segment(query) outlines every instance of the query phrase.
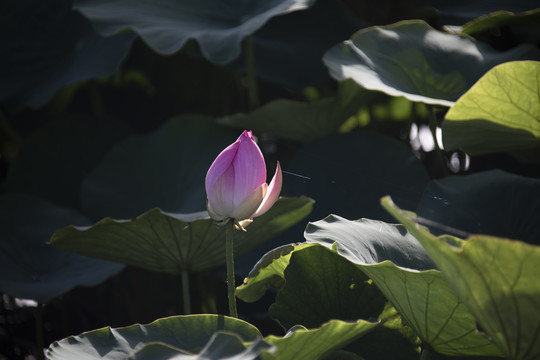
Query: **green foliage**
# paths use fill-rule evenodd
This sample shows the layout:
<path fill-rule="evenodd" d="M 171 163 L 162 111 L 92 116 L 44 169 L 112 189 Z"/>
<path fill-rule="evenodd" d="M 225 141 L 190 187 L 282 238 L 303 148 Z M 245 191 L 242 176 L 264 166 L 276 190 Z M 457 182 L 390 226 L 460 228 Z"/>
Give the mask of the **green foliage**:
<path fill-rule="evenodd" d="M 155 271 L 176 274 L 184 272 L 196 272 L 216 267 L 225 263 L 225 231 L 216 225 L 206 212 L 183 214 L 165 213 L 158 209 L 153 209 L 134 219 L 121 221 L 106 218 L 89 227 L 84 228 L 71 226 L 57 231 L 52 237 L 51 242 L 55 247 L 89 256 L 128 264 Z M 313 200 L 305 198 L 282 198 L 265 214 L 257 219 L 248 227 L 249 231 L 235 233 L 235 254 L 241 255 L 256 247 L 285 230 L 308 215 L 313 205 Z"/>
<path fill-rule="evenodd" d="M 415 214 L 401 210 L 393 204 L 390 198 L 384 198 L 381 203 L 396 219 L 403 223 L 412 234 L 421 242 L 441 271 L 448 283 L 477 320 L 481 328 L 508 359 L 536 359 L 540 353 L 540 345 L 538 338 L 540 319 L 540 287 L 537 280 L 540 275 L 540 271 L 537 265 L 540 260 L 540 248 L 519 241 L 483 235 L 474 235 L 464 240 L 447 235 L 436 237 L 429 233 L 426 228 L 419 226 L 415 223 Z"/>
<path fill-rule="evenodd" d="M 269 309 L 270 316 L 278 321 L 286 330 L 298 324 L 311 328 L 317 327 L 330 319 L 340 319 L 347 320 L 376 318 L 383 310 L 386 300 L 365 274 L 348 261 L 321 247 L 310 247 L 300 251 L 296 250 L 292 255 L 289 263 L 283 273 L 284 284 L 280 289 L 275 302 Z"/>
<path fill-rule="evenodd" d="M 443 126 L 444 144 L 447 149 L 461 149 L 472 155 L 500 152 L 508 152 L 528 150 L 537 154 L 540 148 L 540 94 L 538 90 L 540 86 L 540 61 L 517 61 L 502 64 L 493 68 L 475 83 L 451 108 L 446 115 Z"/>
<path fill-rule="evenodd" d="M 540 8 L 517 14 L 509 11 L 498 11 L 483 17 L 477 18 L 463 25 L 461 32 L 465 34 L 472 35 L 488 31 L 494 28 L 499 28 L 509 26 L 530 26 L 534 28 L 535 24 L 537 24 L 540 19 Z M 532 31 L 530 35 L 535 36 L 534 32 Z"/>
<path fill-rule="evenodd" d="M 130 28 L 134 31 L 159 54 L 168 55 L 175 53 L 182 48 L 188 39 L 196 39 L 204 56 L 208 59 L 219 64 L 225 64 L 230 62 L 240 55 L 242 39 L 259 29 L 267 21 L 274 16 L 307 8 L 312 4 L 313 0 L 278 1 L 265 3 L 246 3 L 241 6 L 237 4 L 225 1 L 201 1 L 194 3 L 190 1 L 177 1 L 163 0 L 148 2 L 144 1 L 128 2 L 124 1 L 76 0 L 75 5 L 84 15 L 91 19 L 96 29 L 103 35 L 109 35 L 114 34 L 126 28 Z"/>
<path fill-rule="evenodd" d="M 521 59 L 529 59 L 540 60 L 540 51 L 535 47 L 524 45 L 505 52 L 498 52 L 486 44 L 476 42 L 469 37 L 441 32 L 434 29 L 422 21 L 406 21 L 384 27 L 374 27 L 362 30 L 352 36 L 350 40 L 335 46 L 324 55 L 325 64 L 329 67 L 332 76 L 337 80 L 352 79 L 367 89 L 381 91 L 393 96 L 402 96 L 412 101 L 449 107 L 487 71 L 494 66 L 504 62 Z"/>
<path fill-rule="evenodd" d="M 220 123 L 242 129 L 249 127 L 255 131 L 267 133 L 285 139 L 303 142 L 310 142 L 332 134 L 336 133 L 341 124 L 357 111 L 360 106 L 370 100 L 370 94 L 351 82 L 344 82 L 338 96 L 330 98 L 317 99 L 309 103 L 281 99 L 270 103 L 249 114 L 237 114 L 221 119 Z"/>
<path fill-rule="evenodd" d="M 52 344 L 47 353 L 48 359 L 57 360 L 78 358 L 83 360 L 102 359 L 112 360 L 129 358 L 138 359 L 220 359 L 234 356 L 235 359 L 298 359 L 319 358 L 341 348 L 355 339 L 364 335 L 379 325 L 377 322 L 360 321 L 355 322 L 331 321 L 317 329 L 293 328 L 285 337 L 269 336 L 263 339 L 255 327 L 241 320 L 219 315 L 191 315 L 189 316 L 177 316 L 158 320 L 148 325 L 135 325 L 116 329 L 108 327 L 65 339 Z"/>
<path fill-rule="evenodd" d="M 242 343 L 256 340 L 260 335 L 259 331 L 252 325 L 241 320 L 224 316 L 207 314 L 203 315 L 176 316 L 157 320 L 147 325 L 132 325 L 127 327 L 115 329 L 107 327 L 69 338 L 53 343 L 47 353 L 48 358 L 55 360 L 78 358 L 82 360 L 99 359 L 125 359 L 134 356 L 138 359 L 151 359 L 157 354 L 161 358 L 166 358 L 163 353 L 174 354 L 200 353 L 202 359 L 205 352 L 215 353 L 213 348 L 217 347 L 217 354 L 222 356 L 236 354 L 247 348 Z M 232 338 L 227 334 L 235 334 Z"/>
<path fill-rule="evenodd" d="M 539 13 L 537 1 L 375 1 L 254 0 L 250 1 L 120 0 L 28 0 L 1 4 L 0 109 L 0 359 L 42 359 L 45 347 L 49 359 L 362 359 L 366 360 L 421 359 L 535 359 L 539 357 L 539 300 L 540 182 Z M 211 162 L 243 130 L 253 130 L 271 175 L 278 160 L 283 170 L 282 197 L 270 211 L 234 235 L 237 278 L 224 276 L 225 233 L 207 217 L 204 179 Z M 241 320 L 225 317 L 227 296 L 247 273 L 244 283 L 236 289 Z M 175 316 L 183 311 L 213 313 L 190 316 Z M 415 213 L 400 211 L 386 196 Z"/>

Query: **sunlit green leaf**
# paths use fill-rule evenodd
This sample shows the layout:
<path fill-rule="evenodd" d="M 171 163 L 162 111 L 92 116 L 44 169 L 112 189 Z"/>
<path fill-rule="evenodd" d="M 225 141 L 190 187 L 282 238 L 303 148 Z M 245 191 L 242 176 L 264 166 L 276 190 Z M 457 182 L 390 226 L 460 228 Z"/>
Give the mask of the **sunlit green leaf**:
<path fill-rule="evenodd" d="M 285 360 L 304 359 L 320 359 L 345 346 L 354 340 L 368 333 L 379 326 L 380 322 L 371 322 L 363 320 L 359 320 L 354 322 L 347 322 L 336 320 L 332 320 L 315 329 L 307 329 L 301 326 L 294 327 L 283 337 L 278 337 L 272 335 L 265 337 L 265 341 L 276 346 L 277 350 L 276 354 L 277 358 Z"/>
<path fill-rule="evenodd" d="M 92 226 L 83 228 L 71 226 L 59 230 L 53 235 L 51 242 L 55 247 L 89 256 L 128 264 L 159 272 L 179 274 L 183 271 L 194 272 L 216 267 L 225 263 L 225 229 L 216 225 L 205 212 L 186 214 L 175 214 L 162 212 L 158 209 L 153 209 L 132 220 L 116 220 L 105 218 Z M 258 218 L 247 228 L 247 232 L 239 231 L 235 233 L 235 256 L 240 256 L 282 232 L 308 215 L 313 205 L 313 200 L 304 197 L 300 198 L 282 198 L 265 214 Z"/>
<path fill-rule="evenodd" d="M 360 356 L 362 359 L 379 360 L 412 359 L 419 359 L 421 348 L 421 341 L 410 327 L 405 324 L 406 322 L 391 303 L 387 302 L 384 310 L 379 315 L 382 324 L 369 333 L 350 344 L 344 349 Z"/>
<path fill-rule="evenodd" d="M 341 80 L 350 78 L 367 89 L 381 91 L 393 96 L 402 96 L 412 101 L 445 106 L 450 106 L 484 74 L 495 65 L 514 60 L 540 59 L 540 50 L 529 45 L 519 46 L 505 52 L 498 52 L 489 46 L 475 41 L 466 36 L 445 33 L 435 30 L 421 20 L 401 22 L 383 27 L 371 27 L 358 32 L 345 42 L 335 46 L 326 53 L 323 59 L 334 79 Z"/>
<path fill-rule="evenodd" d="M 318 327 L 330 319 L 352 320 L 376 318 L 383 310 L 386 300 L 379 290 L 360 269 L 346 259 L 323 247 L 317 246 L 300 250 L 296 249 L 292 254 L 290 261 L 283 274 L 285 282 L 269 310 L 270 316 L 278 321 L 286 330 L 298 324 L 311 328 Z"/>
<path fill-rule="evenodd" d="M 500 354 L 497 348 L 485 338 L 476 332 L 476 320 L 460 301 L 439 271 L 435 270 L 428 270 L 431 262 L 426 253 L 417 240 L 402 226 L 364 219 L 351 221 L 335 216 L 308 225 L 305 238 L 310 242 L 319 243 L 328 247 L 334 245 L 338 253 L 348 259 L 363 271 L 379 288 L 400 313 L 407 325 L 411 327 L 421 339 L 437 352 L 448 355 L 476 355 L 495 356 Z"/>
<path fill-rule="evenodd" d="M 443 141 L 446 150 L 460 149 L 472 155 L 523 150 L 540 151 L 540 61 L 521 61 L 502 64 L 492 69 L 464 94 L 448 112 L 443 123 Z"/>
<path fill-rule="evenodd" d="M 236 288 L 236 296 L 240 299 L 246 302 L 253 302 L 259 300 L 264 294 L 269 287 L 279 288 L 284 284 L 283 274 L 285 269 L 288 265 L 293 251 L 314 245 L 311 244 L 302 243 L 298 244 L 290 244 L 279 247 L 269 252 L 258 261 L 244 281 L 243 285 Z"/>
<path fill-rule="evenodd" d="M 540 268 L 540 247 L 527 244 L 519 241 L 482 235 L 474 235 L 464 240 L 447 235 L 436 237 L 417 224 L 415 214 L 401 209 L 394 205 L 390 198 L 386 197 L 382 201 L 383 206 L 413 234 L 423 245 L 439 268 L 447 281 L 478 322 L 481 328 L 508 359 L 537 359 L 540 355 L 540 342 L 538 338 L 540 331 Z"/>
<path fill-rule="evenodd" d="M 369 322 L 361 320 L 354 322 L 346 322 L 333 320 L 316 329 L 294 328 L 284 337 L 271 335 L 263 339 L 257 329 L 253 325 L 238 319 L 217 315 L 191 315 L 187 316 L 176 316 L 160 319 L 146 325 L 136 325 L 120 328 L 104 328 L 69 337 L 51 344 L 46 354 L 49 360 L 66 360 L 70 359 L 92 360 L 96 359 L 115 360 L 130 358 L 143 360 L 158 359 L 180 359 L 193 360 L 234 358 L 239 360 L 264 359 L 317 359 L 332 353 L 379 326 L 379 322 Z"/>

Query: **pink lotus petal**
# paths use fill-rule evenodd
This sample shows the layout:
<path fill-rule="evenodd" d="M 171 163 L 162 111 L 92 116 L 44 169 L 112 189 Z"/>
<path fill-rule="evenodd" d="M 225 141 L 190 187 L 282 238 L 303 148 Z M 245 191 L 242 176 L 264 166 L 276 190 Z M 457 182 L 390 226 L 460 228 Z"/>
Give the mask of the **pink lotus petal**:
<path fill-rule="evenodd" d="M 224 216 L 216 212 L 212 207 L 210 203 L 210 202 L 207 201 L 207 211 L 209 215 L 213 220 L 218 221 L 222 221 L 229 218 L 228 216 Z"/>
<path fill-rule="evenodd" d="M 271 181 L 267 191 L 263 200 L 259 207 L 256 211 L 251 217 L 257 217 L 262 215 L 268 211 L 272 207 L 279 197 L 281 191 L 282 185 L 282 174 L 279 161 L 277 161 L 276 171 Z"/>
<path fill-rule="evenodd" d="M 260 205 L 264 197 L 268 187 L 269 186 L 265 183 L 259 187 L 254 190 L 242 203 L 234 207 L 233 211 L 231 212 L 230 217 L 238 221 L 246 219 L 252 218 L 252 215 L 257 209 Z"/>
<path fill-rule="evenodd" d="M 210 167 L 207 173 L 205 183 L 206 191 L 208 195 L 210 193 L 215 184 L 226 170 L 231 167 L 236 156 L 240 143 L 239 141 L 241 136 L 236 142 L 230 145 L 221 152 L 216 158 Z"/>
<path fill-rule="evenodd" d="M 213 187 L 207 190 L 207 196 L 208 202 L 215 213 L 229 218 L 234 208 L 234 194 L 232 190 L 235 182 L 235 174 L 233 166 L 229 166 L 221 175 L 214 184 Z"/>
<path fill-rule="evenodd" d="M 233 162 L 235 174 L 234 193 L 234 206 L 237 206 L 244 202 L 252 192 L 266 182 L 266 167 L 263 155 L 261 151 L 254 140 L 251 132 L 245 131 L 239 138 L 239 147 Z"/>

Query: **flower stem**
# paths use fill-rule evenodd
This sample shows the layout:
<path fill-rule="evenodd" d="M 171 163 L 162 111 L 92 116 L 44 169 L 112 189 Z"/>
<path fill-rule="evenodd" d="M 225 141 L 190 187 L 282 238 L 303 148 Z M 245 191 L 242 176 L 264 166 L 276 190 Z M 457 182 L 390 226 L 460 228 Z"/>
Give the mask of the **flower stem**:
<path fill-rule="evenodd" d="M 227 277 L 228 292 L 229 310 L 230 316 L 233 317 L 238 318 L 236 304 L 235 289 L 234 260 L 233 249 L 234 245 L 233 241 L 234 223 L 235 222 L 231 221 L 226 225 L 226 255 Z"/>
<path fill-rule="evenodd" d="M 189 283 L 189 276 L 187 271 L 183 270 L 181 273 L 182 290 L 182 294 L 183 304 L 184 315 L 188 315 L 191 314 L 190 288 Z"/>

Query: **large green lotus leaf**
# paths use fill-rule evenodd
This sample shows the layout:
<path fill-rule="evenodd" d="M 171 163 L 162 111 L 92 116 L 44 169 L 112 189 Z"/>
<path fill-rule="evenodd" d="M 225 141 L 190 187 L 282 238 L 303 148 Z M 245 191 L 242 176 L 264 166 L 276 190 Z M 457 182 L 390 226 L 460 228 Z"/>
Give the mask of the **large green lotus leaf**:
<path fill-rule="evenodd" d="M 468 233 L 473 234 L 487 234 L 500 237 L 520 239 L 535 244 L 540 245 L 540 180 L 516 175 L 499 170 L 493 170 L 462 176 L 449 176 L 445 178 L 431 181 L 428 185 L 417 208 L 417 213 L 423 223 L 431 228 L 434 233 L 440 233 L 449 232 L 455 235 L 466 237 Z"/>
<path fill-rule="evenodd" d="M 150 134 L 131 136 L 111 149 L 100 164 L 89 174 L 83 183 L 81 197 L 84 212 L 95 220 L 107 217 L 119 219 L 132 218 L 152 208 L 157 207 L 167 212 L 188 213 L 199 211 L 206 207 L 206 194 L 204 184 L 206 172 L 217 155 L 239 135 L 216 126 L 213 118 L 200 115 L 186 115 L 171 119 L 155 132 Z"/>
<path fill-rule="evenodd" d="M 443 125 L 443 142 L 446 150 L 460 149 L 472 155 L 523 150 L 533 150 L 537 152 L 540 150 L 540 94 L 538 90 L 540 86 L 540 61 L 518 61 L 502 64 L 493 68 L 481 78 L 465 93 L 447 113 Z"/>
<path fill-rule="evenodd" d="M 171 354 L 182 352 L 192 354 L 209 349 L 204 346 L 215 347 L 220 343 L 223 347 L 223 355 L 230 355 L 229 351 L 238 349 L 236 345 L 241 341 L 235 341 L 232 345 L 229 338 L 219 335 L 215 336 L 216 332 L 229 332 L 236 335 L 235 338 L 244 342 L 256 341 L 261 335 L 256 327 L 244 321 L 220 315 L 208 314 L 198 315 L 176 316 L 159 319 L 149 324 L 143 325 L 137 324 L 120 328 L 113 328 L 107 327 L 87 332 L 77 336 L 72 336 L 52 343 L 47 351 L 47 358 L 53 360 L 66 360 L 76 359 L 85 360 L 102 359 L 107 360 L 126 359 L 133 355 L 138 359 L 151 359 L 150 355 L 170 355 L 166 357 L 156 357 L 160 359 L 169 359 Z M 164 345 L 168 349 L 151 347 L 157 343 Z M 140 350 L 143 354 L 137 354 Z"/>
<path fill-rule="evenodd" d="M 299 243 L 297 244 L 290 244 L 281 246 L 270 251 L 263 256 L 253 268 L 245 279 L 242 285 L 237 287 L 236 292 L 236 296 L 240 299 L 246 302 L 254 302 L 260 299 L 264 294 L 268 288 L 272 287 L 280 289 L 284 283 L 284 271 L 289 264 L 293 251 L 314 245 L 315 244 Z"/>
<path fill-rule="evenodd" d="M 391 138 L 374 132 L 361 130 L 343 134 L 333 135 L 302 146 L 287 165 L 282 169 L 293 174 L 284 173 L 283 194 L 289 196 L 307 195 L 318 201 L 308 220 L 319 220 L 331 213 L 337 213 L 348 218 L 359 218 L 363 217 L 390 221 L 391 217 L 379 206 L 379 198 L 390 193 L 398 203 L 408 204 L 415 207 L 429 179 L 426 171 L 422 164 L 407 147 Z"/>
<path fill-rule="evenodd" d="M 81 186 L 84 178 L 102 159 L 106 152 L 117 142 L 126 136 L 127 131 L 114 123 L 109 119 L 97 119 L 93 117 L 78 115 L 72 115 L 55 119 L 34 133 L 26 139 L 17 154 L 16 160 L 11 164 L 6 178 L 5 189 L 10 192 L 27 193 L 53 202 L 57 204 L 73 208 L 80 208 L 80 196 Z"/>
<path fill-rule="evenodd" d="M 99 33 L 106 35 L 114 34 L 126 28 L 131 28 L 155 51 L 163 55 L 172 54 L 180 50 L 188 39 L 196 39 L 204 56 L 214 63 L 226 64 L 238 57 L 241 52 L 241 42 L 243 38 L 253 33 L 260 28 L 272 17 L 307 8 L 313 4 L 314 0 L 289 0 L 255 1 L 239 3 L 233 0 L 216 0 L 188 1 L 156 0 L 151 2 L 140 0 L 133 1 L 125 0 L 108 1 L 104 0 L 75 0 L 75 7 L 91 20 Z"/>
<path fill-rule="evenodd" d="M 323 245 L 327 247 L 333 247 L 337 242 L 337 252 L 355 264 L 377 264 L 387 260 L 402 268 L 420 271 L 434 269 L 434 265 L 427 253 L 417 240 L 400 225 L 395 225 L 376 220 L 364 219 L 352 221 L 337 215 L 331 215 L 322 220 L 310 223 L 306 228 L 304 235 L 308 243 L 314 243 Z"/>
<path fill-rule="evenodd" d="M 514 60 L 540 60 L 540 50 L 530 45 L 521 45 L 505 52 L 497 52 L 487 44 L 479 43 L 466 36 L 446 33 L 435 30 L 421 20 L 401 22 L 387 26 L 373 27 L 357 32 L 348 40 L 331 48 L 324 56 L 323 60 L 330 70 L 331 76 L 338 80 L 352 79 L 367 89 L 381 91 L 392 96 L 402 96 L 412 101 L 445 106 L 449 107 L 483 75 L 495 65 Z"/>
<path fill-rule="evenodd" d="M 289 326 L 295 322 L 309 326 L 317 326 L 326 321 L 332 316 L 344 319 L 353 319 L 360 316 L 380 317 L 385 322 L 369 334 L 349 346 L 354 353 L 365 355 L 374 359 L 392 359 L 392 350 L 400 354 L 416 354 L 414 342 L 415 335 L 401 325 L 401 319 L 391 307 L 380 312 L 379 300 L 382 300 L 378 291 L 373 291 L 371 284 L 362 283 L 367 280 L 359 269 L 352 269 L 354 265 L 315 243 L 296 243 L 282 246 L 267 253 L 255 266 L 241 286 L 237 287 L 237 297 L 246 302 L 252 302 L 261 298 L 266 290 L 271 287 L 279 289 L 278 298 L 271 308 L 272 315 L 278 317 L 283 326 Z M 321 259 L 327 260 L 311 267 L 316 273 L 305 275 L 305 282 L 300 284 L 294 279 L 304 280 L 298 268 Z M 340 274 L 337 278 L 334 272 L 329 272 L 331 267 L 339 267 Z M 326 285 L 334 291 L 329 292 L 325 290 L 316 291 Z M 292 309 L 287 309 L 287 297 L 291 300 Z M 384 341 L 392 342 L 393 346 L 390 350 Z M 363 295 L 371 296 L 367 300 L 358 296 Z M 366 304 L 371 309 L 362 309 Z M 316 277 L 322 273 L 320 281 Z M 299 314 L 290 313 L 299 310 Z M 351 280 L 355 285 L 351 287 Z M 297 258 L 291 261 L 292 256 Z M 304 291 L 294 288 L 298 287 Z"/>
<path fill-rule="evenodd" d="M 353 82 L 343 82 L 339 95 L 334 97 L 318 99 L 308 103 L 304 102 L 285 99 L 275 100 L 263 106 L 248 114 L 243 113 L 225 117 L 220 120 L 220 123 L 242 129 L 249 128 L 259 132 L 268 133 L 281 138 L 302 142 L 310 142 L 337 132 L 341 124 L 345 122 L 349 117 L 355 114 L 361 106 L 371 100 L 370 92 L 361 89 Z"/>
<path fill-rule="evenodd" d="M 44 2 L 37 0 L 26 0 L 7 3 L 0 13 L 0 22 L 2 26 L 0 37 L 3 49 L 0 59 L 0 77 L 2 81 L 0 88 L 0 102 L 9 107 L 24 105 L 32 107 L 40 107 L 49 101 L 58 90 L 65 86 L 82 80 L 115 73 L 122 61 L 127 55 L 135 37 L 131 34 L 122 34 L 105 39 L 94 32 L 89 21 L 77 12 L 72 10 L 72 0 L 57 0 Z"/>
<path fill-rule="evenodd" d="M 279 337 L 271 335 L 264 338 L 265 341 L 277 347 L 276 357 L 281 360 L 310 359 L 320 359 L 342 348 L 353 341 L 365 335 L 380 326 L 380 322 L 371 322 L 363 320 L 348 322 L 337 320 L 332 320 L 315 329 L 307 329 L 302 326 L 296 326 L 290 330 L 285 336 Z"/>
<path fill-rule="evenodd" d="M 476 320 L 459 300 L 438 270 L 428 270 L 432 265 L 426 252 L 412 234 L 407 231 L 404 226 L 364 219 L 352 221 L 334 215 L 322 220 L 308 225 L 305 235 L 308 242 L 316 243 L 335 248 L 339 254 L 351 261 L 373 281 L 398 310 L 407 323 L 425 343 L 438 352 L 447 355 L 476 355 L 495 356 L 500 355 L 499 350 L 485 338 L 476 332 Z"/>
<path fill-rule="evenodd" d="M 347 346 L 344 350 L 352 352 L 360 356 L 365 359 L 376 360 L 417 359 L 420 357 L 421 347 L 421 341 L 410 327 L 406 326 L 404 320 L 392 304 L 387 302 L 385 308 L 378 317 L 382 321 L 381 325 L 366 335 Z M 392 346 L 387 345 L 392 343 Z"/>
<path fill-rule="evenodd" d="M 123 269 L 124 265 L 89 258 L 59 250 L 46 244 L 55 230 L 70 224 L 86 225 L 91 221 L 78 212 L 38 199 L 20 195 L 10 194 L 0 195 L 0 291 L 16 297 L 36 300 L 41 303 L 46 303 L 63 294 L 76 286 L 95 286 Z"/>
<path fill-rule="evenodd" d="M 90 227 L 78 227 L 70 226 L 57 231 L 51 239 L 52 245 L 61 249 L 89 256 L 128 264 L 155 271 L 176 274 L 186 271 L 194 272 L 219 266 L 225 263 L 225 229 L 215 225 L 206 212 L 183 214 L 166 213 L 158 209 L 153 209 L 131 220 L 114 220 L 107 217 Z M 264 215 L 255 219 L 245 232 L 239 231 L 234 234 L 234 245 L 235 257 L 243 254 L 260 245 L 271 238 L 279 234 L 308 215 L 313 205 L 313 200 L 303 197 L 301 198 L 280 198 L 272 208 Z"/>
<path fill-rule="evenodd" d="M 439 268 L 447 281 L 461 300 L 475 317 L 481 328 L 508 359 L 536 359 L 540 357 L 540 343 L 538 339 L 540 332 L 540 273 L 540 247 L 514 240 L 483 235 L 473 235 L 464 240 L 448 235 L 434 236 L 424 227 L 417 225 L 416 214 L 400 209 L 387 197 L 382 200 L 383 206 L 414 235 L 425 248 Z"/>
<path fill-rule="evenodd" d="M 324 247 L 316 246 L 294 251 L 283 274 L 285 282 L 278 294 L 274 303 L 270 306 L 269 313 L 271 317 L 275 319 L 286 329 L 298 324 L 311 328 L 318 327 L 330 319 L 350 320 L 376 318 L 384 308 L 386 300 L 378 289 L 363 272 L 346 259 Z"/>

